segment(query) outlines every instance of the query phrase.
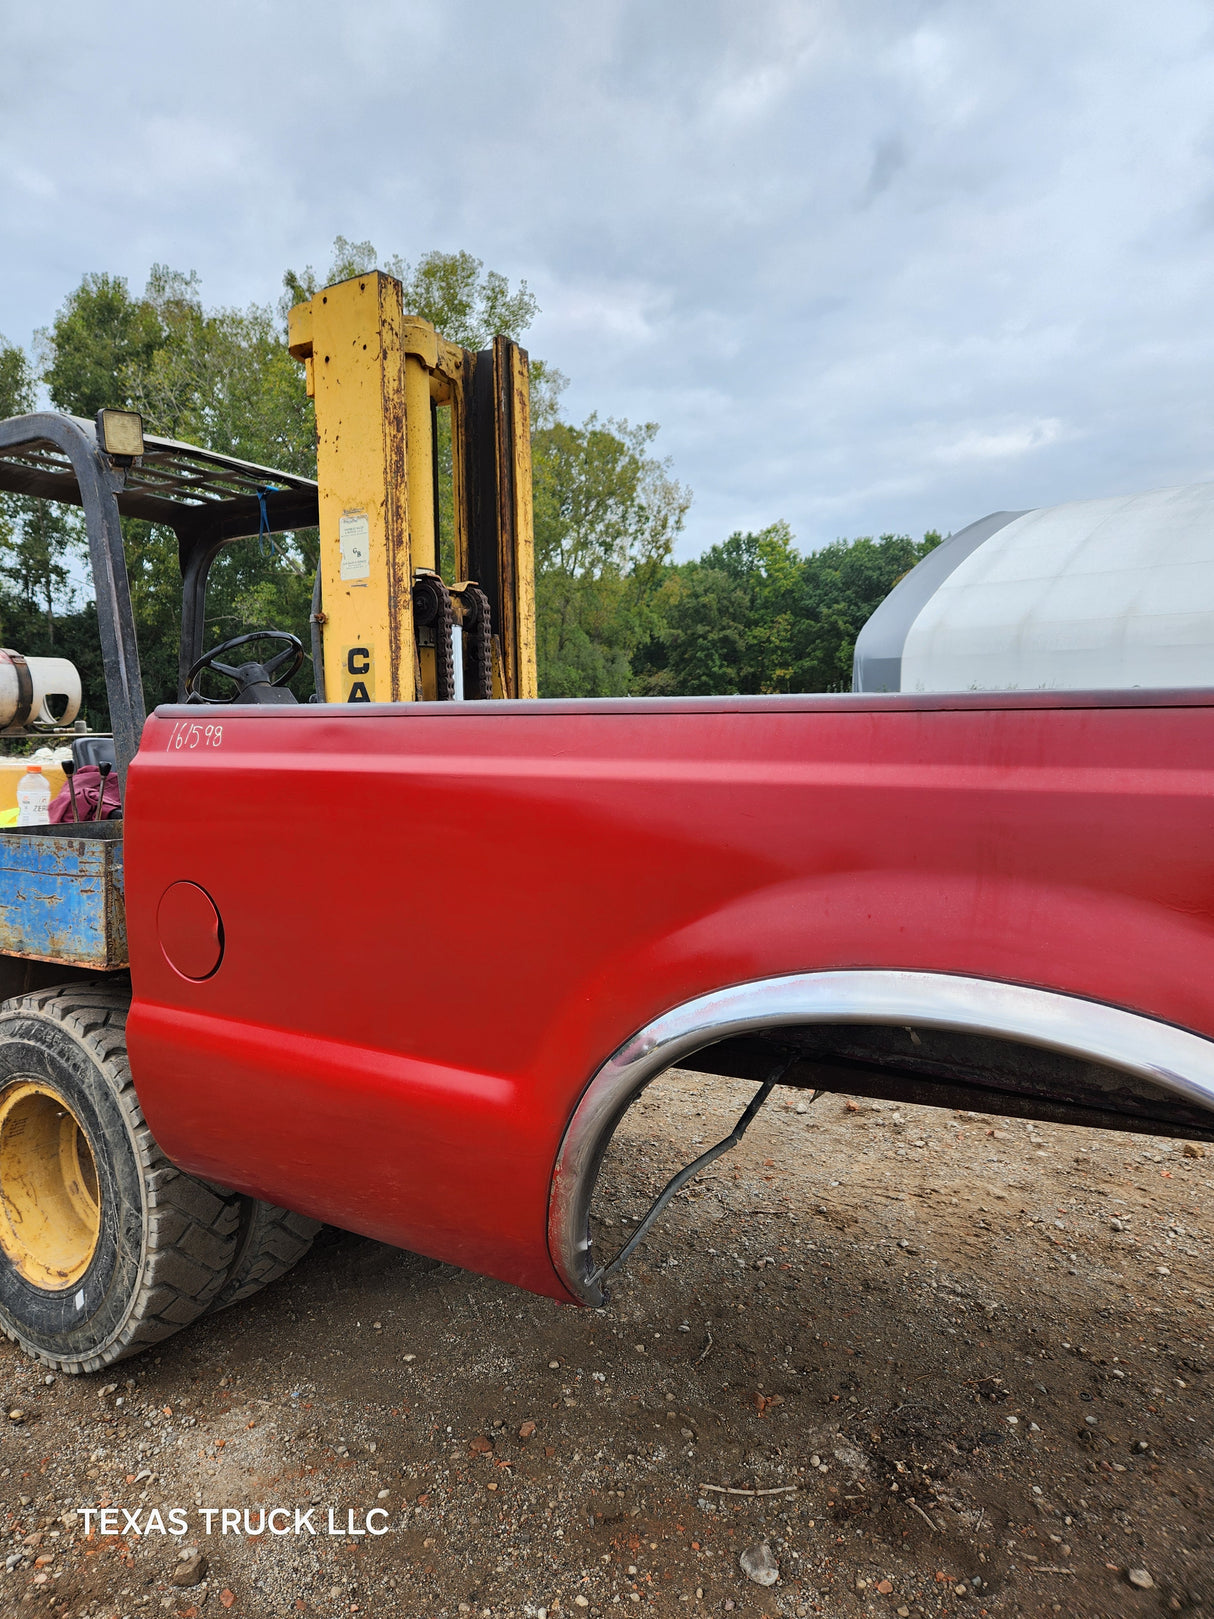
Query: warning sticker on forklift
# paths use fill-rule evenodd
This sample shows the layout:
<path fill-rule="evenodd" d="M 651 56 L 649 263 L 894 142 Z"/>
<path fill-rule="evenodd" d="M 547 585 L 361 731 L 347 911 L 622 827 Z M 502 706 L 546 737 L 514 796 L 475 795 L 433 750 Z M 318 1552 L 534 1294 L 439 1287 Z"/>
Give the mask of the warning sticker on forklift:
<path fill-rule="evenodd" d="M 370 573 L 370 539 L 369 520 L 366 511 L 349 511 L 342 514 L 339 524 L 340 578 L 344 583 L 369 579 Z"/>

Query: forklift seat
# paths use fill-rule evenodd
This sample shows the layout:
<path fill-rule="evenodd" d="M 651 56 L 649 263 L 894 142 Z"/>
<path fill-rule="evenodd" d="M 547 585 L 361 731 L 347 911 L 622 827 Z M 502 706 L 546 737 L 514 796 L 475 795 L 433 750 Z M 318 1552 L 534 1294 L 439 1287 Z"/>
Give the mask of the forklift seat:
<path fill-rule="evenodd" d="M 86 766 L 99 766 L 103 763 L 108 763 L 115 771 L 117 767 L 115 744 L 113 736 L 95 735 L 74 738 L 71 745 L 72 757 L 77 769 Z"/>

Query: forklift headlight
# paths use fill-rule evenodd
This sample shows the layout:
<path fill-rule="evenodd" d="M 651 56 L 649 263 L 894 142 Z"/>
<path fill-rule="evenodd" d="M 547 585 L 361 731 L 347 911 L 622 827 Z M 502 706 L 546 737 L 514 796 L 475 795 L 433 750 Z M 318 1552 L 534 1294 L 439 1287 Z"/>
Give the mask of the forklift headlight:
<path fill-rule="evenodd" d="M 142 416 L 136 412 L 111 409 L 98 410 L 96 421 L 97 441 L 103 452 L 109 456 L 127 459 L 141 456 L 144 452 L 143 425 Z"/>

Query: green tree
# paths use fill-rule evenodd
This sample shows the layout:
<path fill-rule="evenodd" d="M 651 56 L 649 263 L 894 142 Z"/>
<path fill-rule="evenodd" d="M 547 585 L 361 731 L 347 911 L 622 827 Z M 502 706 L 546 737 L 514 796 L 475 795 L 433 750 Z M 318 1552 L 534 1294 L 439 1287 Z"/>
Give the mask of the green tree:
<path fill-rule="evenodd" d="M 746 583 L 707 563 L 692 562 L 669 571 L 654 599 L 656 623 L 649 641 L 636 652 L 634 681 L 643 695 L 734 695 L 747 688 L 753 601 Z"/>
<path fill-rule="evenodd" d="M 631 689 L 631 655 L 650 627 L 653 597 L 690 503 L 690 493 L 670 476 L 669 464 L 648 453 L 657 432 L 656 423 L 632 425 L 591 415 L 580 428 L 558 420 L 532 434 L 540 692 L 545 696 L 619 695 Z"/>
<path fill-rule="evenodd" d="M 130 407 L 129 384 L 150 363 L 164 336 L 154 308 L 148 300 L 131 297 L 125 278 L 103 274 L 86 275 L 58 313 L 49 331 L 40 334 L 48 355 L 43 377 L 55 407 L 74 415 L 91 417 L 100 409 Z"/>
<path fill-rule="evenodd" d="M 776 689 L 803 691 L 850 691 L 855 642 L 861 628 L 899 579 L 940 542 L 940 534 L 930 530 L 920 542 L 902 534 L 835 542 L 804 559 L 791 601 L 788 684 Z"/>
<path fill-rule="evenodd" d="M 154 431 L 249 461 L 306 475 L 315 475 L 315 421 L 298 365 L 287 355 L 281 323 L 269 307 L 203 309 L 196 277 L 155 265 L 143 297 L 161 333 L 160 343 L 141 366 L 128 365 L 125 374 L 128 396 Z"/>
<path fill-rule="evenodd" d="M 34 385 L 32 372 L 28 358 L 22 348 L 9 342 L 0 334 L 0 420 L 30 412 L 34 407 Z"/>
<path fill-rule="evenodd" d="M 36 613 L 41 617 L 47 650 L 54 645 L 57 608 L 72 604 L 70 557 L 84 554 L 83 525 L 76 510 L 42 500 L 17 497 L 12 500 L 9 530 L 0 554 L 0 576 L 6 597 L 28 617 Z"/>
<path fill-rule="evenodd" d="M 669 569 L 655 602 L 656 614 L 649 644 L 637 651 L 638 689 L 647 694 L 711 695 L 756 693 L 779 688 L 780 671 L 788 666 L 790 621 L 786 599 L 800 562 L 788 524 L 778 522 L 756 533 L 735 533 L 696 559 Z"/>
<path fill-rule="evenodd" d="M 797 552 L 790 529 L 782 521 L 756 533 L 736 533 L 698 559 L 670 569 L 655 599 L 657 625 L 648 643 L 638 650 L 635 662 L 639 690 L 651 694 L 712 694 L 841 691 L 850 689 L 852 657 L 858 631 L 899 578 L 939 542 L 940 536 L 931 531 L 919 542 L 897 534 L 838 541 L 804 557 Z"/>

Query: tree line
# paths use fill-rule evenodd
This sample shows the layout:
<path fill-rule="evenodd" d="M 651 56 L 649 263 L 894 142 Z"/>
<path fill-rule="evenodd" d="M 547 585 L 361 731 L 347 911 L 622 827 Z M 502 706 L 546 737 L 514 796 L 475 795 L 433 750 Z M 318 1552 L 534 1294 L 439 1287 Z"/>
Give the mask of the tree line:
<path fill-rule="evenodd" d="M 786 523 L 730 536 L 693 561 L 672 560 L 692 497 L 655 450 L 657 426 L 592 415 L 579 424 L 566 420 L 560 399 L 567 379 L 536 357 L 531 358 L 539 675 L 542 696 L 683 695 L 847 690 L 855 635 L 885 594 L 940 538 L 935 534 L 842 540 L 802 556 Z M 54 408 L 90 419 L 102 406 L 141 410 L 148 431 L 305 476 L 315 476 L 315 422 L 302 371 L 286 350 L 286 311 L 324 285 L 380 267 L 403 281 L 406 312 L 420 315 L 464 348 L 483 349 L 497 332 L 521 342 L 538 309 L 525 281 L 516 287 L 468 253 L 428 253 L 412 264 L 338 237 L 323 283 L 310 268 L 286 271 L 277 304 L 206 308 L 197 277 L 156 265 L 138 294 L 118 275 L 87 274 L 37 339 L 34 357 L 0 337 L 0 418 L 34 409 L 41 385 Z M 77 510 L 5 495 L 0 498 L 0 641 L 27 653 L 67 656 L 81 669 L 89 721 L 100 729 L 107 723 L 95 608 L 88 598 L 87 551 Z M 318 543 L 315 531 L 228 545 L 213 568 L 208 595 L 208 645 L 258 627 L 291 628 L 305 640 Z M 158 526 L 125 519 L 124 537 L 148 705 L 175 699 L 181 593 L 174 535 Z M 298 691 L 311 689 L 307 664 Z"/>

